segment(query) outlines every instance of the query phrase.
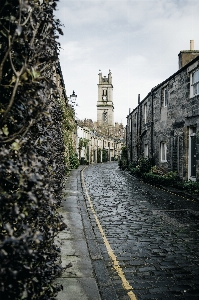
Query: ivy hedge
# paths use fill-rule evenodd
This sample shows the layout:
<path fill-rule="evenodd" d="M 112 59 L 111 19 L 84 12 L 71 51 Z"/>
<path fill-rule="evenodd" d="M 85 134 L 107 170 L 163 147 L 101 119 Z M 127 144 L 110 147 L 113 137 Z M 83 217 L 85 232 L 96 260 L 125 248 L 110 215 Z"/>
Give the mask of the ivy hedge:
<path fill-rule="evenodd" d="M 59 20 L 55 19 L 53 13 L 56 8 L 56 0 L 1 0 L 0 7 L 0 140 L 0 210 L 1 214 L 0 221 L 0 300 L 7 300 L 31 299 L 40 300 L 53 299 L 60 287 L 51 284 L 61 270 L 59 259 L 61 250 L 55 245 L 54 240 L 59 231 L 66 227 L 57 211 L 60 205 L 64 181 L 67 168 L 70 168 L 70 156 L 74 154 L 71 134 L 74 125 L 72 112 L 55 83 L 55 78 L 58 74 L 58 54 L 59 44 L 57 40 L 57 34 L 62 34 Z M 66 119 L 68 113 L 71 118 Z M 67 129 L 66 122 L 70 123 Z"/>

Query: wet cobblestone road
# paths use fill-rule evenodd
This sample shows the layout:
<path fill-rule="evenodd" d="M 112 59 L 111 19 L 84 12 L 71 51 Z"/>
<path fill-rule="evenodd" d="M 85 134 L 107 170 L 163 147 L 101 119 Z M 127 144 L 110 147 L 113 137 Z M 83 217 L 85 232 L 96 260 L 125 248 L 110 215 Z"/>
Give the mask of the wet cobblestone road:
<path fill-rule="evenodd" d="M 150 299 L 181 299 L 194 300 L 199 299 L 199 205 L 196 201 L 188 200 L 165 191 L 145 184 L 126 172 L 118 170 L 118 165 L 115 163 L 98 164 L 90 166 L 84 170 L 84 178 L 88 192 L 92 201 L 93 206 L 112 249 L 117 258 L 126 278 L 132 287 L 137 300 Z M 117 295 L 106 299 L 129 299 L 127 292 L 122 286 L 121 280 L 115 271 L 113 267 L 100 233 L 90 210 L 90 218 L 97 242 L 100 248 L 102 256 Z M 103 284 L 105 289 L 106 283 Z"/>

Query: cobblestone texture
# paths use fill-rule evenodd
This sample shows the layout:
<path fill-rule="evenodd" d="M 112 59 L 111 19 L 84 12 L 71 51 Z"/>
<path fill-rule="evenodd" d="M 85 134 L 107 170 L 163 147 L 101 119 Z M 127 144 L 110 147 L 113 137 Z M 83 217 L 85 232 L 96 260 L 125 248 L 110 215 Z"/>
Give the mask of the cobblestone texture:
<path fill-rule="evenodd" d="M 167 192 L 145 184 L 125 172 L 118 169 L 117 163 L 108 163 L 104 164 L 98 164 L 90 166 L 84 170 L 84 174 L 85 182 L 96 212 L 108 240 L 122 268 L 127 279 L 132 287 L 135 294 L 138 300 L 151 299 L 179 299 L 194 300 L 199 299 L 199 255 L 198 251 L 199 247 L 199 203 Z M 91 211 L 87 202 L 87 208 L 89 215 L 96 242 L 98 243 L 98 251 L 93 252 L 94 265 L 97 265 L 102 257 L 117 295 L 112 298 L 113 300 L 118 298 L 122 300 L 129 299 L 126 292 L 123 288 L 119 277 L 114 270 Z M 111 298 L 102 295 L 102 300 Z M 103 289 L 103 281 L 100 289 Z M 99 278 L 99 288 L 101 283 Z M 92 247 L 91 242 L 89 247 Z"/>

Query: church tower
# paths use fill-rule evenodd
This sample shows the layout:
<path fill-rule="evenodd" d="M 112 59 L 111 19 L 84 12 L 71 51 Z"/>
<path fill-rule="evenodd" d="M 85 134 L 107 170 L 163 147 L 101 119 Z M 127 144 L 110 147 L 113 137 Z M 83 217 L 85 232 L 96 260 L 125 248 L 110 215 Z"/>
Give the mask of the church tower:
<path fill-rule="evenodd" d="M 114 115 L 113 96 L 112 75 L 110 69 L 109 72 L 108 77 L 104 76 L 105 77 L 102 77 L 102 73 L 100 69 L 98 76 L 99 75 L 98 93 L 97 110 L 97 121 L 99 126 L 108 126 L 106 127 L 114 126 Z"/>

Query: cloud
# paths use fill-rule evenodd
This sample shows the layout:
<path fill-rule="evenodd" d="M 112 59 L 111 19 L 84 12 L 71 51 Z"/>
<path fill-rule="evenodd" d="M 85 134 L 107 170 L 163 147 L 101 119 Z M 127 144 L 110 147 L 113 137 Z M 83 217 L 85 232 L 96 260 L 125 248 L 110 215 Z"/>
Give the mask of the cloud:
<path fill-rule="evenodd" d="M 92 51 L 93 50 L 91 46 L 86 46 L 81 43 L 77 41 L 70 41 L 61 45 L 62 49 L 61 48 L 60 54 L 62 57 L 62 58 L 72 62 L 75 61 L 79 61 L 86 60 L 90 55 Z"/>
<path fill-rule="evenodd" d="M 71 94 L 73 89 L 77 93 L 79 106 L 77 110 L 81 118 L 92 118 L 96 120 L 97 86 L 98 80 L 98 70 L 101 69 L 104 75 L 108 75 L 108 69 L 112 70 L 114 90 L 115 120 L 125 122 L 129 107 L 134 108 L 137 104 L 137 94 L 141 93 L 141 100 L 150 92 L 151 88 L 160 83 L 178 70 L 178 53 L 182 50 L 189 50 L 189 39 L 195 39 L 195 48 L 199 48 L 199 41 L 198 32 L 199 20 L 198 16 L 199 6 L 199 0 L 141 0 L 137 1 L 131 0 L 91 0 L 87 1 L 81 0 L 60 0 L 56 15 L 64 24 L 64 36 L 60 38 L 62 49 L 60 56 L 61 66 L 67 91 Z"/>

